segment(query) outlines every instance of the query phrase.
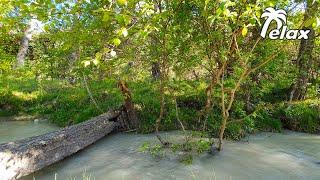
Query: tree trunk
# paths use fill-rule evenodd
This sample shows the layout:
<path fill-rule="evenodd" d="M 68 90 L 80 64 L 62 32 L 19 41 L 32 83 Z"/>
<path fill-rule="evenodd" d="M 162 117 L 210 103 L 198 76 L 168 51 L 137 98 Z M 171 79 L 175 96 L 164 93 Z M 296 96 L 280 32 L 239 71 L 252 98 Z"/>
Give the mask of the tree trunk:
<path fill-rule="evenodd" d="M 23 176 L 25 176 L 52 164 L 61 160 L 81 150 L 113 131 L 118 126 L 118 122 L 111 121 L 119 116 L 120 112 L 118 111 L 110 111 L 88 121 L 53 132 L 42 135 L 3 144 L 0 145 L 0 180 L 10 180 L 17 179 Z"/>
<path fill-rule="evenodd" d="M 139 122 L 138 117 L 134 108 L 134 104 L 132 101 L 132 96 L 127 84 L 122 80 L 120 80 L 119 83 L 119 87 L 124 98 L 124 107 L 126 114 L 127 118 L 126 119 L 130 120 L 126 123 L 125 124 L 124 122 L 125 126 L 129 126 L 125 130 L 131 129 L 135 129 L 139 127 Z"/>
<path fill-rule="evenodd" d="M 160 61 L 155 61 L 157 62 L 152 62 L 151 69 L 151 73 L 153 81 L 154 80 L 159 80 L 161 75 L 160 65 Z M 157 13 L 161 13 L 162 10 L 161 6 L 161 2 L 156 1 L 158 0 L 153 0 L 154 8 L 154 12 Z M 151 42 L 153 47 L 157 47 L 159 45 L 159 41 L 154 37 L 152 37 L 152 41 Z M 151 52 L 153 52 L 155 57 L 157 56 L 158 52 L 157 53 L 157 48 L 156 48 Z"/>
<path fill-rule="evenodd" d="M 222 123 L 220 129 L 219 136 L 218 147 L 218 151 L 221 151 L 222 149 L 223 140 L 224 134 L 226 127 L 228 118 L 229 117 L 224 115 L 223 120 L 222 118 Z"/>
<path fill-rule="evenodd" d="M 160 83 L 160 111 L 159 116 L 156 120 L 155 129 L 156 135 L 158 139 L 161 143 L 162 145 L 167 146 L 169 145 L 169 143 L 163 140 L 159 134 L 159 129 L 161 121 L 163 118 L 164 114 L 165 102 L 164 85 L 164 81 L 163 74 L 161 74 Z"/>
<path fill-rule="evenodd" d="M 215 73 L 211 75 L 211 79 L 210 83 L 206 89 L 205 91 L 206 97 L 206 102 L 204 107 L 200 112 L 198 118 L 198 122 L 200 125 L 201 121 L 202 119 L 203 121 L 203 123 L 202 130 L 205 131 L 208 117 L 209 115 L 210 109 L 211 109 L 213 105 L 212 104 L 212 92 L 213 88 L 216 84 L 216 79 L 217 73 Z"/>
<path fill-rule="evenodd" d="M 153 63 L 152 64 L 152 69 L 151 67 L 152 75 L 153 80 L 158 80 L 160 77 L 160 67 L 159 62 L 155 62 Z"/>
<path fill-rule="evenodd" d="M 22 67 L 24 66 L 25 62 L 25 58 L 27 54 L 29 43 L 30 39 L 25 35 L 22 40 L 21 43 L 18 54 L 17 55 L 17 59 L 16 66 L 17 68 Z"/>
<path fill-rule="evenodd" d="M 17 56 L 17 61 L 15 67 L 18 68 L 23 67 L 25 63 L 25 58 L 28 52 L 29 42 L 32 38 L 33 33 L 34 31 L 35 21 L 33 20 L 31 20 L 28 25 L 24 33 L 23 39 L 22 37 L 21 43 Z"/>
<path fill-rule="evenodd" d="M 306 41 L 306 39 L 301 39 L 299 51 L 297 61 L 297 63 L 299 70 L 298 76 L 296 81 L 291 92 L 290 93 L 290 101 L 293 100 L 304 100 L 307 92 L 307 86 L 312 68 L 313 62 L 313 58 L 312 54 L 314 47 L 315 32 L 313 28 L 312 30 L 312 25 L 308 25 L 310 26 L 304 26 L 303 30 L 304 29 L 308 29 L 310 30 L 309 37 Z M 306 11 L 304 17 L 304 22 L 308 21 L 310 18 L 314 16 L 318 5 L 317 1 L 313 3 L 312 0 L 308 0 L 307 2 L 307 6 Z"/>

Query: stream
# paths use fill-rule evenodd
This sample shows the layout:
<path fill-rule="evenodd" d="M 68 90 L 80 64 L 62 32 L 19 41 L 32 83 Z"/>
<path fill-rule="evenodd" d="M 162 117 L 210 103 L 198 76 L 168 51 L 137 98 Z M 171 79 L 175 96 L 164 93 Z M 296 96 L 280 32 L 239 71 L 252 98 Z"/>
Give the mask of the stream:
<path fill-rule="evenodd" d="M 38 180 L 93 179 L 99 180 L 106 179 L 132 179 L 136 180 L 145 179 L 186 179 L 249 180 L 264 179 L 268 180 L 281 179 L 290 180 L 299 179 L 308 179 L 320 180 L 320 136 L 288 131 L 282 133 L 260 133 L 249 137 L 239 142 L 233 142 L 229 141 L 225 143 L 224 150 L 215 156 L 205 153 L 195 158 L 192 165 L 185 165 L 172 158 L 166 157 L 160 159 L 154 159 L 150 154 L 142 153 L 138 149 L 144 142 L 148 142 L 156 141 L 155 136 L 151 134 L 146 135 L 121 133 L 110 135 L 97 142 L 93 145 L 66 159 L 29 176 L 22 178 L 24 180 Z M 45 122 L 29 122 L 0 122 L 0 143 L 2 143 L 49 132 L 58 129 L 58 128 Z M 170 132 L 162 133 L 162 136 L 169 139 L 174 137 L 181 136 L 181 132 Z"/>

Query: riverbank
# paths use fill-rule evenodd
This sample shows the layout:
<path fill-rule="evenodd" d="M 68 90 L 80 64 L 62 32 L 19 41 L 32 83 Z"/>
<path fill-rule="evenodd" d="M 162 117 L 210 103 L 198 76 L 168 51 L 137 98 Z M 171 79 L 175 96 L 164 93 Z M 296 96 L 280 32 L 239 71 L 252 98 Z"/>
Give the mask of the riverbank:
<path fill-rule="evenodd" d="M 13 76 L 6 76 L 6 78 L 0 78 L 0 116 L 10 116 L 0 119 L 27 120 L 37 117 L 44 117 L 54 124 L 62 127 L 79 123 L 96 116 L 109 109 L 119 107 L 123 102 L 123 97 L 119 89 L 116 81 L 112 80 L 90 81 L 88 84 L 92 98 L 88 94 L 88 90 L 81 81 L 76 84 L 71 84 L 66 81 L 54 80 L 44 80 L 40 81 L 27 77 L 18 79 Z M 320 133 L 320 101 L 316 99 L 290 103 L 285 102 L 275 103 L 262 102 L 256 106 L 256 110 L 248 115 L 244 110 L 244 106 L 243 102 L 236 104 L 231 115 L 231 122 L 228 123 L 225 137 L 229 139 L 239 140 L 248 134 L 258 131 L 262 131 L 281 132 L 283 128 L 304 132 L 313 133 Z M 205 86 L 201 85 L 203 82 L 199 81 L 187 82 L 183 81 L 179 84 L 186 84 L 183 93 L 173 98 L 171 94 L 167 94 L 165 98 L 166 103 L 165 116 L 160 126 L 160 130 L 168 130 L 181 129 L 181 124 L 177 121 L 177 117 L 183 123 L 185 128 L 191 130 L 203 130 L 203 124 L 198 122 L 199 114 L 205 103 Z M 154 131 L 155 120 L 158 118 L 160 110 L 160 102 L 155 99 L 161 98 L 156 88 L 159 86 L 151 81 L 139 81 L 129 83 L 129 88 L 132 93 L 133 100 L 141 123 L 138 131 L 142 133 L 149 133 Z M 218 119 L 221 119 L 219 107 L 214 105 L 207 119 L 206 129 L 209 135 L 215 137 L 219 131 L 220 124 Z M 20 114 L 24 114 L 22 118 L 16 118 Z M 93 97 L 96 103 L 91 102 Z M 177 104 L 171 100 L 176 99 Z"/>
<path fill-rule="evenodd" d="M 31 121 L 37 119 L 37 116 L 27 115 L 15 115 L 13 116 L 1 116 L 0 118 L 0 122 L 7 121 Z"/>

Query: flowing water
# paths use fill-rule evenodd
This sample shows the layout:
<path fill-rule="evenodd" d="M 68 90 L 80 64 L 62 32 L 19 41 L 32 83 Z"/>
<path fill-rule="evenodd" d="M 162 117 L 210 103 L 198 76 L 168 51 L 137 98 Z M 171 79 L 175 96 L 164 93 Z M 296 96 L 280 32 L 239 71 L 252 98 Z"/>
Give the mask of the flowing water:
<path fill-rule="evenodd" d="M 58 127 L 54 125 L 50 124 L 46 121 L 35 121 L 37 122 L 31 121 L 0 121 L 0 144 L 6 142 L 17 140 L 33 136 L 39 135 L 59 129 L 58 128 Z"/>
<path fill-rule="evenodd" d="M 320 180 L 320 136 L 286 131 L 282 134 L 276 133 L 262 133 L 250 136 L 248 141 L 238 142 L 226 142 L 224 150 L 215 156 L 204 154 L 194 160 L 193 165 L 183 165 L 176 160 L 171 158 L 165 158 L 158 160 L 154 159 L 148 154 L 142 153 L 137 150 L 145 141 L 156 141 L 154 135 L 116 134 L 107 136 L 93 145 L 61 162 L 57 163 L 23 179 L 49 180 L 82 179 L 137 179 L 212 179 L 223 180 L 228 179 L 232 180 L 281 179 L 289 180 L 293 179 L 308 179 Z M 0 125 L 0 142 L 21 138 L 53 130 L 56 128 L 49 125 L 41 124 L 35 124 L 31 122 L 17 123 L 8 122 Z M 179 132 L 162 133 L 162 135 L 168 138 L 181 135 Z"/>

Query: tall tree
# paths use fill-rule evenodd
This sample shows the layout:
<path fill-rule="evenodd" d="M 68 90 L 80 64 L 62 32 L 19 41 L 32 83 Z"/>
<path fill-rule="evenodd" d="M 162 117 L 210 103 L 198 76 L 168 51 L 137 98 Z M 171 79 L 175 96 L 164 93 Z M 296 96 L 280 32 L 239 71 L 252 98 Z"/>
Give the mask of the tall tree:
<path fill-rule="evenodd" d="M 319 2 L 312 0 L 306 0 L 306 8 L 304 16 L 304 24 L 303 29 L 308 29 L 310 30 L 309 37 L 308 39 L 301 39 L 300 46 L 297 59 L 297 65 L 299 70 L 297 78 L 290 95 L 290 100 L 301 100 L 305 99 L 307 91 L 307 85 L 310 79 L 310 74 L 312 70 L 313 64 L 314 62 L 312 53 L 314 48 L 315 40 L 315 31 L 312 26 L 312 22 L 315 18 L 316 13 L 318 12 L 319 6 Z"/>
<path fill-rule="evenodd" d="M 17 57 L 16 67 L 18 68 L 24 66 L 25 62 L 25 59 L 28 52 L 29 43 L 31 40 L 33 35 L 39 28 L 39 21 L 35 19 L 31 19 L 28 24 L 26 30 L 24 31 L 24 35 L 21 41 L 20 47 L 18 52 Z"/>

